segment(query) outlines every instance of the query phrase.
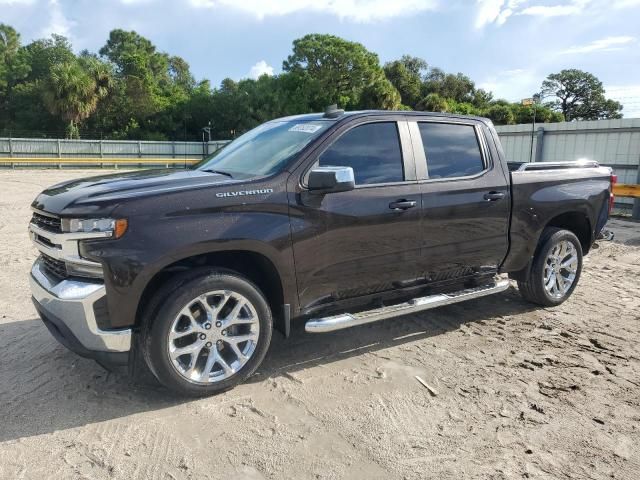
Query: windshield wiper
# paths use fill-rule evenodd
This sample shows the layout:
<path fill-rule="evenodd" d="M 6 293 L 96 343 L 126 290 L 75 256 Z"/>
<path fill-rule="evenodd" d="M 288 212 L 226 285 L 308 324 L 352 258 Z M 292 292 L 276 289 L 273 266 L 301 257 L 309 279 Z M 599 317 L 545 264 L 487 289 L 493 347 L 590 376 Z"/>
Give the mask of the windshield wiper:
<path fill-rule="evenodd" d="M 211 173 L 220 174 L 226 176 L 230 177 L 228 178 L 233 178 L 232 174 L 229 173 L 224 171 L 212 169 L 203 169 L 202 171 Z"/>

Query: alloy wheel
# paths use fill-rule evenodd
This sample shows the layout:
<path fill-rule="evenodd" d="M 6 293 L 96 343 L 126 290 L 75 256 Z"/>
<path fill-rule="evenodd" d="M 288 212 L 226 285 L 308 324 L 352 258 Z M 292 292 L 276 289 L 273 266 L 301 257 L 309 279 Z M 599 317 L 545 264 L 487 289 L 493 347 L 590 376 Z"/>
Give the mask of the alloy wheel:
<path fill-rule="evenodd" d="M 575 281 L 578 267 L 578 255 L 575 247 L 571 241 L 563 240 L 552 247 L 546 259 L 544 267 L 544 287 L 548 294 L 555 299 L 559 299 L 565 296 Z"/>
<path fill-rule="evenodd" d="M 227 290 L 217 290 L 200 295 L 189 302 L 177 315 L 173 321 L 168 336 L 168 354 L 172 364 L 177 372 L 190 382 L 204 384 L 222 381 L 237 373 L 250 359 L 256 349 L 260 331 L 259 319 L 255 308 L 249 300 L 239 293 Z"/>

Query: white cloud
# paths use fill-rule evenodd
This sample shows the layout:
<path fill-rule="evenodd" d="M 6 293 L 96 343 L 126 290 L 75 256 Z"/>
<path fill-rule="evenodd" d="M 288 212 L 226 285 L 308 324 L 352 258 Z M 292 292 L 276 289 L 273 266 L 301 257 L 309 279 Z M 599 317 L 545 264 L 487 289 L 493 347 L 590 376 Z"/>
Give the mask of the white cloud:
<path fill-rule="evenodd" d="M 503 25 L 509 17 L 526 15 L 545 18 L 582 15 L 586 13 L 601 14 L 603 9 L 612 8 L 626 8 L 640 5 L 640 0 L 609 0 L 609 5 L 600 4 L 590 0 L 556 0 L 555 4 L 539 4 L 540 0 L 476 0 L 478 7 L 475 19 L 475 28 L 480 29 L 490 24 Z"/>
<path fill-rule="evenodd" d="M 396 17 L 414 15 L 420 12 L 437 8 L 439 0 L 245 0 L 241 1 L 233 0 L 189 0 L 192 6 L 203 8 L 232 8 L 252 15 L 260 19 L 269 16 L 281 16 L 303 11 L 312 11 L 334 15 L 342 19 L 348 19 L 363 23 L 383 20 Z"/>
<path fill-rule="evenodd" d="M 571 0 L 570 2 L 556 5 L 536 5 L 525 8 L 518 14 L 525 15 L 545 17 L 552 17 L 574 15 L 581 14 L 591 2 L 591 0 Z"/>
<path fill-rule="evenodd" d="M 504 24 L 508 18 L 516 12 L 518 8 L 525 0 L 477 0 L 478 8 L 475 19 L 475 26 L 477 29 L 481 29 L 486 25 L 494 23 L 498 25 Z"/>
<path fill-rule="evenodd" d="M 0 5 L 29 5 L 33 4 L 35 0 L 0 0 Z"/>
<path fill-rule="evenodd" d="M 486 25 L 495 22 L 500 14 L 500 13 L 505 2 L 505 0 L 477 0 L 478 5 L 478 10 L 476 15 L 475 24 L 475 28 L 482 28 Z"/>
<path fill-rule="evenodd" d="M 40 31 L 40 36 L 47 37 L 52 34 L 56 34 L 64 36 L 70 39 L 72 39 L 71 29 L 75 26 L 76 23 L 66 18 L 58 1 L 59 0 L 50 0 L 48 9 L 49 15 L 49 23 Z"/>
<path fill-rule="evenodd" d="M 562 54 L 574 54 L 589 53 L 599 51 L 607 51 L 618 50 L 622 48 L 622 46 L 635 42 L 635 37 L 627 36 L 612 36 L 593 41 L 585 45 L 573 46 L 560 52 Z"/>
<path fill-rule="evenodd" d="M 640 6 L 640 0 L 611 0 L 614 8 L 626 8 Z"/>
<path fill-rule="evenodd" d="M 267 64 L 266 60 L 259 60 L 256 64 L 252 66 L 249 73 L 249 77 L 253 79 L 257 79 L 261 76 L 267 74 L 265 75 L 272 76 L 274 73 L 274 68 Z"/>

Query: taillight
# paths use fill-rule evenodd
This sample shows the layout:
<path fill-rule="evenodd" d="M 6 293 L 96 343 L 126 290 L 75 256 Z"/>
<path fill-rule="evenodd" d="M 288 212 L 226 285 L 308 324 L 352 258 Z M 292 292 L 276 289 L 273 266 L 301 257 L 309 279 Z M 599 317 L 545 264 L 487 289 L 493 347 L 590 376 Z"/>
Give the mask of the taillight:
<path fill-rule="evenodd" d="M 614 189 L 615 184 L 616 186 L 617 180 L 617 175 L 616 175 L 612 173 L 610 176 L 610 189 L 609 210 L 609 214 L 611 214 L 612 208 L 613 210 L 615 200 Z"/>

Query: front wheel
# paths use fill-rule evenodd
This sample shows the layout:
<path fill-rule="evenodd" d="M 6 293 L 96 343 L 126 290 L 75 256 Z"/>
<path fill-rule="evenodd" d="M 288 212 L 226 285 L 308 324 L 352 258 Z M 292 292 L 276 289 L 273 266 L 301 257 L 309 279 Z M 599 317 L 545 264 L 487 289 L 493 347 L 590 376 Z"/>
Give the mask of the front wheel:
<path fill-rule="evenodd" d="M 269 347 L 272 331 L 272 318 L 269 306 L 260 290 L 250 281 L 232 271 L 220 270 L 187 275 L 184 279 L 173 282 L 169 290 L 161 289 L 157 294 L 158 299 L 150 304 L 153 311 L 146 315 L 142 346 L 145 358 L 152 372 L 163 385 L 182 394 L 199 396 L 222 392 L 246 380 L 260 365 Z"/>
<path fill-rule="evenodd" d="M 541 236 L 539 247 L 534 257 L 532 267 L 526 281 L 518 281 L 518 287 L 523 297 L 528 300 L 544 306 L 555 306 L 564 302 L 572 293 L 576 287 L 580 277 L 583 260 L 583 254 L 580 242 L 576 236 L 570 231 L 557 228 L 547 227 Z"/>

